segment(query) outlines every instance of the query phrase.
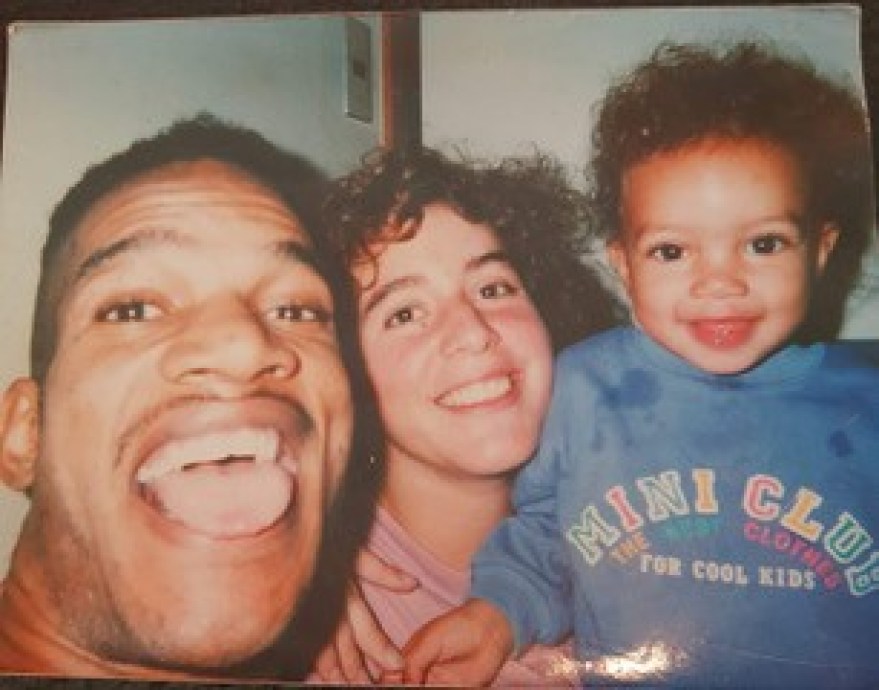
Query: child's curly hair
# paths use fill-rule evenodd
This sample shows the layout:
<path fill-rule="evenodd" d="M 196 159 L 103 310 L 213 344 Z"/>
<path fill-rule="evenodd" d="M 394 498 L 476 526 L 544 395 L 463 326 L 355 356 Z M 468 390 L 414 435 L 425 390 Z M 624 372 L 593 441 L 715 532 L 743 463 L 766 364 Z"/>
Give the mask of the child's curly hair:
<path fill-rule="evenodd" d="M 841 323 L 845 299 L 858 277 L 860 262 L 874 229 L 872 161 L 867 115 L 859 97 L 850 88 L 822 76 L 808 63 L 777 55 L 768 45 L 744 41 L 723 52 L 701 46 L 664 43 L 647 60 L 611 87 L 599 105 L 592 137 L 593 152 L 589 173 L 593 189 L 594 233 L 612 240 L 620 231 L 621 189 L 625 171 L 654 154 L 674 150 L 707 138 L 762 139 L 781 146 L 797 160 L 806 188 L 807 203 L 804 233 L 812 237 L 825 222 L 834 222 L 840 231 L 837 243 L 813 296 L 812 309 L 801 335 L 806 340 L 834 338 Z"/>
<path fill-rule="evenodd" d="M 367 156 L 359 169 L 337 181 L 325 207 L 331 241 L 350 267 L 366 261 L 377 265 L 381 252 L 389 243 L 406 241 L 416 234 L 427 206 L 437 203 L 451 208 L 469 222 L 483 224 L 493 229 L 546 325 L 556 350 L 622 321 L 624 310 L 603 286 L 594 268 L 583 261 L 587 249 L 582 231 L 585 199 L 569 185 L 562 165 L 548 156 L 512 157 L 495 164 L 470 160 L 462 156 L 454 161 L 435 150 L 422 148 L 415 150 L 378 150 Z"/>

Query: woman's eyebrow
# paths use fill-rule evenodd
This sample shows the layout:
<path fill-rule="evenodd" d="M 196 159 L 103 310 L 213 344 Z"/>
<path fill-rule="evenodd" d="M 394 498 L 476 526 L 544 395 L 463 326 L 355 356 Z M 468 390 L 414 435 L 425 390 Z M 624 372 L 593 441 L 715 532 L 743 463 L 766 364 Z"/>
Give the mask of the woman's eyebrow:
<path fill-rule="evenodd" d="M 392 280 L 373 291 L 366 301 L 363 307 L 363 315 L 365 316 L 374 309 L 384 300 L 390 295 L 397 291 L 401 290 L 423 283 L 423 278 L 416 275 L 405 275 Z"/>
<path fill-rule="evenodd" d="M 507 253 L 501 249 L 493 250 L 472 258 L 467 261 L 464 268 L 469 271 L 478 269 L 488 264 L 497 263 L 502 263 L 507 265 L 511 265 L 510 259 Z"/>
<path fill-rule="evenodd" d="M 362 312 L 364 316 L 373 310 L 390 295 L 398 291 L 424 283 L 424 278 L 416 274 L 411 274 L 396 278 L 376 289 L 372 293 L 365 301 Z M 469 272 L 477 270 L 488 264 L 499 263 L 506 265 L 511 265 L 508 255 L 505 251 L 499 249 L 490 251 L 468 259 L 464 267 L 465 271 Z"/>

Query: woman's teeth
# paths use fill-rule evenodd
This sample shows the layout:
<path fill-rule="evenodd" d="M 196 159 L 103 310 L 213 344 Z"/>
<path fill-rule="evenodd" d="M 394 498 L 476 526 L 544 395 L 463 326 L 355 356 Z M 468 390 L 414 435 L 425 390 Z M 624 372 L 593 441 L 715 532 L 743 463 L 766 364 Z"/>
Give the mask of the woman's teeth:
<path fill-rule="evenodd" d="M 508 375 L 466 385 L 456 389 L 442 396 L 439 400 L 440 404 L 449 407 L 461 407 L 489 402 L 500 398 L 507 394 L 512 388 L 512 381 Z"/>

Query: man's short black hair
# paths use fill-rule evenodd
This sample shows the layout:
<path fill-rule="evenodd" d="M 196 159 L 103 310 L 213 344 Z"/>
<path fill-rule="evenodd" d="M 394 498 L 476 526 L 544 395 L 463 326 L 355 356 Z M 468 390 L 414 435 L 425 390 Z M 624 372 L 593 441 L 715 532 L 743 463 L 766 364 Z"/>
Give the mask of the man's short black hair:
<path fill-rule="evenodd" d="M 238 169 L 276 195 L 299 220 L 304 230 L 316 246 L 316 255 L 320 260 L 329 254 L 324 252 L 319 210 L 326 179 L 319 169 L 306 159 L 283 150 L 252 130 L 222 122 L 204 112 L 192 119 L 181 121 L 154 136 L 136 141 L 130 147 L 91 167 L 75 185 L 71 187 L 52 213 L 47 237 L 42 250 L 41 265 L 31 337 L 31 376 L 42 384 L 54 356 L 57 344 L 59 309 L 64 290 L 67 253 L 76 230 L 87 213 L 102 199 L 131 181 L 149 172 L 172 164 L 206 159 L 217 161 Z M 337 299 L 338 276 L 329 276 L 327 280 Z"/>

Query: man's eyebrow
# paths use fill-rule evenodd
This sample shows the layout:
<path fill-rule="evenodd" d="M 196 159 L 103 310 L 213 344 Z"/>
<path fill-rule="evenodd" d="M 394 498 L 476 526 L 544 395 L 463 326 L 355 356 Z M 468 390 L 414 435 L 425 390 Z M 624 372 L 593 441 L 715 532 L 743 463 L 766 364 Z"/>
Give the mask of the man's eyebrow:
<path fill-rule="evenodd" d="M 72 285 L 82 281 L 101 266 L 115 257 L 130 251 L 135 251 L 155 246 L 166 245 L 183 246 L 192 243 L 192 240 L 173 230 L 156 228 L 149 228 L 141 230 L 95 250 L 77 267 L 73 275 Z"/>
<path fill-rule="evenodd" d="M 293 239 L 288 239 L 273 243 L 269 248 L 270 253 L 307 265 L 317 272 L 320 277 L 326 280 L 328 271 L 325 262 L 319 254 L 310 246 L 302 241 Z"/>
<path fill-rule="evenodd" d="M 118 256 L 130 252 L 168 245 L 177 247 L 194 246 L 198 244 L 196 239 L 173 229 L 161 228 L 150 228 L 141 230 L 95 250 L 76 268 L 71 285 L 80 282 L 109 261 Z M 315 251 L 301 241 L 290 239 L 270 243 L 266 248 L 267 254 L 277 256 L 307 265 L 312 268 L 323 278 L 327 273 Z"/>

